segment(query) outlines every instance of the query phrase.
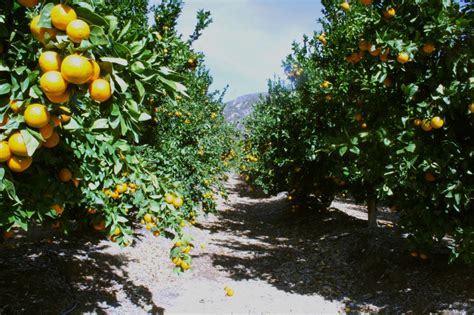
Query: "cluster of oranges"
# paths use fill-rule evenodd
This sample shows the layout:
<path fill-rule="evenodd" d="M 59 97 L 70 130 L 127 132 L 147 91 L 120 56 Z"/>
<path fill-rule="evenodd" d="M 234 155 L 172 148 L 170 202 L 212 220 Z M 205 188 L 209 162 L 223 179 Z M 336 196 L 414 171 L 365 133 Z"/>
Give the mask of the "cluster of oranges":
<path fill-rule="evenodd" d="M 414 125 L 417 126 L 421 126 L 421 128 L 425 131 L 430 131 L 433 129 L 438 129 L 442 128 L 444 124 L 444 120 L 440 117 L 439 116 L 435 116 L 430 120 L 424 120 L 418 119 L 418 118 L 414 120 Z"/>
<path fill-rule="evenodd" d="M 43 73 L 40 80 L 40 85 L 43 91 L 51 102 L 56 103 L 64 103 L 69 101 L 71 93 L 67 86 L 70 84 L 80 85 L 85 84 L 89 84 L 89 91 L 91 99 L 98 102 L 106 102 L 112 95 L 111 86 L 107 80 L 100 78 L 101 70 L 97 62 L 75 53 L 64 58 L 55 51 L 44 51 L 39 58 L 39 66 Z M 55 5 L 51 12 L 51 22 L 54 28 L 43 28 L 39 26 L 40 16 L 35 17 L 32 21 L 30 25 L 31 32 L 40 42 L 44 43 L 46 39 L 44 34 L 49 34 L 49 38 L 54 39 L 58 31 L 66 31 L 67 35 L 71 42 L 79 45 L 84 40 L 88 39 L 91 33 L 89 25 L 84 21 L 79 19 L 74 9 L 69 6 L 62 4 Z"/>
<path fill-rule="evenodd" d="M 250 162 L 257 162 L 258 160 L 259 159 L 255 156 L 250 154 L 246 156 L 245 159 Z"/>
<path fill-rule="evenodd" d="M 119 199 L 123 194 L 128 193 L 135 193 L 138 188 L 138 186 L 134 183 L 128 183 L 130 184 L 124 183 L 120 183 L 115 186 L 115 189 L 111 190 L 105 187 L 102 191 L 109 197 L 113 199 Z"/>
<path fill-rule="evenodd" d="M 193 244 L 184 242 L 182 241 L 178 241 L 174 244 L 174 248 L 179 248 L 181 253 L 177 256 L 171 258 L 172 261 L 175 266 L 181 268 L 182 271 L 186 271 L 186 270 L 190 269 L 190 264 L 184 260 L 181 256 L 184 256 L 189 254 L 193 247 Z"/>

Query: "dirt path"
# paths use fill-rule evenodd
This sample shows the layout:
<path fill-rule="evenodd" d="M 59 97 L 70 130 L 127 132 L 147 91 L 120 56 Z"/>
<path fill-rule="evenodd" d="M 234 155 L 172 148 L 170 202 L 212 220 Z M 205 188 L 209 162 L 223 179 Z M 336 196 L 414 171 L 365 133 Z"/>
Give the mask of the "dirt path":
<path fill-rule="evenodd" d="M 187 232 L 194 237 L 193 271 L 180 276 L 173 274 L 168 254 L 170 242 L 161 238 L 155 238 L 145 231 L 141 239 L 132 247 L 121 249 L 107 241 L 57 240 L 51 242 L 32 240 L 13 241 L 0 247 L 0 314 L 20 313 L 71 314 L 95 313 L 102 314 L 176 314 L 180 313 L 251 314 L 299 313 L 314 314 L 336 314 L 354 311 L 363 312 L 411 312 L 419 314 L 443 310 L 474 312 L 474 270 L 460 265 L 446 265 L 446 253 L 437 253 L 427 261 L 416 260 L 407 255 L 404 240 L 394 229 L 386 226 L 375 232 L 368 230 L 360 207 L 342 202 L 333 204 L 345 211 L 333 210 L 292 213 L 283 194 L 272 198 L 260 198 L 249 195 L 247 187 L 235 176 L 228 181 L 229 201 L 221 203 L 218 215 L 202 218 L 196 227 L 188 227 Z M 234 297 L 225 297 L 224 286 L 234 288 Z"/>

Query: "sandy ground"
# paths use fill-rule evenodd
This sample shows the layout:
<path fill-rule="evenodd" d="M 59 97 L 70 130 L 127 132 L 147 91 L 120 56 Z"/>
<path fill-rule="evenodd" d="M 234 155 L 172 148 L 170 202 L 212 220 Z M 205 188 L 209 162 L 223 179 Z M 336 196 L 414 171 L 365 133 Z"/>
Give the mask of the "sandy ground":
<path fill-rule="evenodd" d="M 198 220 L 198 225 L 185 228 L 194 243 L 192 271 L 181 275 L 174 274 L 169 256 L 171 242 L 163 238 L 156 238 L 145 230 L 140 231 L 141 236 L 133 246 L 123 249 L 106 240 L 98 241 L 94 238 L 55 238 L 52 242 L 45 239 L 14 239 L 0 246 L 0 314 L 330 314 L 353 313 L 427 314 L 433 312 L 444 314 L 474 314 L 474 269 L 460 264 L 447 265 L 447 253 L 434 251 L 426 261 L 410 257 L 404 238 L 392 225 L 394 214 L 386 212 L 380 214 L 380 228 L 376 231 L 366 228 L 366 215 L 363 208 L 348 201 L 338 200 L 328 210 L 292 212 L 284 194 L 269 198 L 258 196 L 250 192 L 247 186 L 234 175 L 228 182 L 229 200 L 221 200 L 218 213 Z M 226 297 L 225 286 L 232 288 L 235 293 L 233 297 Z"/>

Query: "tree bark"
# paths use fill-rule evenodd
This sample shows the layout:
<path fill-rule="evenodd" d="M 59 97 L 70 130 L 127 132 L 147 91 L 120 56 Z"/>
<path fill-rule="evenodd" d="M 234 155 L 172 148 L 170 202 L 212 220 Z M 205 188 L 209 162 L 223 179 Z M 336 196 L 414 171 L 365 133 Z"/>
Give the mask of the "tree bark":
<path fill-rule="evenodd" d="M 377 227 L 377 201 L 376 197 L 372 196 L 370 198 L 369 196 L 367 201 L 368 215 L 368 225 L 370 228 L 374 228 Z"/>

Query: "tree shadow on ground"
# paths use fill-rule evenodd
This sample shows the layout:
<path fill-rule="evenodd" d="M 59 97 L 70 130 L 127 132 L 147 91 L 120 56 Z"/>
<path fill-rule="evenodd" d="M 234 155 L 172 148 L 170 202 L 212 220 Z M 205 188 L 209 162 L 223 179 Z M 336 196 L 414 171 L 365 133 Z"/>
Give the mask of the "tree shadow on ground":
<path fill-rule="evenodd" d="M 124 297 L 117 294 L 125 294 L 130 303 L 152 314 L 163 314 L 164 310 L 153 303 L 152 293 L 144 286 L 136 284 L 129 280 L 128 274 L 124 271 L 124 267 L 131 262 L 123 255 L 108 254 L 101 251 L 108 245 L 100 244 L 97 237 L 88 236 L 62 238 L 58 237 L 32 241 L 9 241 L 0 246 L 0 314 L 79 314 L 88 313 L 103 314 L 108 313 L 107 309 L 119 306 Z"/>
<path fill-rule="evenodd" d="M 417 314 L 423 314 L 440 310 L 463 310 L 469 313 L 474 313 L 474 268 L 458 264 L 448 264 L 447 253 L 441 251 L 433 254 L 426 260 L 410 257 L 404 239 L 396 229 L 386 227 L 373 230 L 366 228 L 366 221 L 355 218 L 333 208 L 323 211 L 303 211 L 294 214 L 288 210 L 289 206 L 284 198 L 260 199 L 240 198 L 240 203 L 230 205 L 235 209 L 220 212 L 218 222 L 208 228 L 211 232 L 232 231 L 243 241 L 223 242 L 216 241 L 217 245 L 229 248 L 228 254 L 215 254 L 212 258 L 215 267 L 226 269 L 235 280 L 252 279 L 264 280 L 281 290 L 304 295 L 318 294 L 330 300 L 342 301 L 347 306 L 347 310 L 390 313 L 413 312 Z M 239 185 L 232 193 L 240 194 L 243 186 Z M 247 195 L 246 187 L 243 194 Z"/>

